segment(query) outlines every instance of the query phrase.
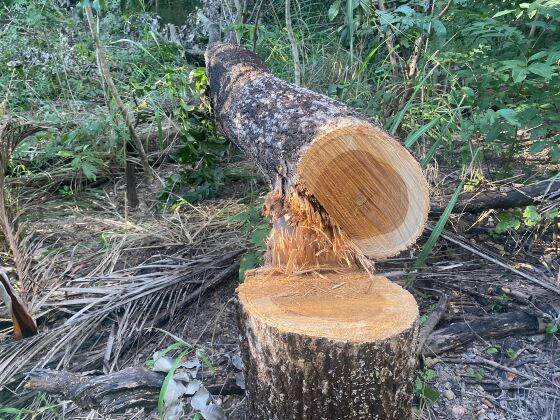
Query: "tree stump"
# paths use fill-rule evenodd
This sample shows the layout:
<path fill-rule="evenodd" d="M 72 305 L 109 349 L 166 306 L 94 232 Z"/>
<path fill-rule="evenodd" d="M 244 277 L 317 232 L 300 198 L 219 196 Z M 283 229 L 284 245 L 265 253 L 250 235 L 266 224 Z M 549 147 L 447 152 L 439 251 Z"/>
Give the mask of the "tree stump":
<path fill-rule="evenodd" d="M 403 420 L 412 418 L 411 408 L 415 376 L 418 308 L 414 299 L 410 293 L 383 277 L 358 272 L 289 276 L 268 273 L 266 269 L 247 276 L 246 281 L 238 288 L 246 382 L 247 399 L 252 419 L 364 419 Z"/>

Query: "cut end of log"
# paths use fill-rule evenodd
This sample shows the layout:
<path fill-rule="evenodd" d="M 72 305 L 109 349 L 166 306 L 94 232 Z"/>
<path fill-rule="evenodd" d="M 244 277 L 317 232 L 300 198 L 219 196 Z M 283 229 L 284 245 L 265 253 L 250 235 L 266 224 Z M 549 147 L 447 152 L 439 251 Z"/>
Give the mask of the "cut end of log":
<path fill-rule="evenodd" d="M 382 130 L 370 124 L 345 119 L 337 124 L 322 128 L 322 132 L 303 153 L 298 166 L 296 182 L 318 201 L 330 218 L 342 231 L 347 239 L 363 254 L 372 258 L 382 258 L 394 255 L 410 246 L 421 234 L 427 218 L 429 207 L 428 187 L 418 163 L 398 142 Z"/>
<path fill-rule="evenodd" d="M 412 328 L 418 317 L 418 307 L 414 298 L 410 293 L 398 285 L 381 276 L 372 276 L 362 272 L 334 272 L 326 274 L 315 273 L 305 277 L 299 276 L 287 276 L 264 269 L 252 273 L 238 289 L 240 304 L 253 320 L 258 321 L 268 328 L 273 328 L 284 334 L 289 333 L 352 343 L 376 342 L 395 337 Z"/>

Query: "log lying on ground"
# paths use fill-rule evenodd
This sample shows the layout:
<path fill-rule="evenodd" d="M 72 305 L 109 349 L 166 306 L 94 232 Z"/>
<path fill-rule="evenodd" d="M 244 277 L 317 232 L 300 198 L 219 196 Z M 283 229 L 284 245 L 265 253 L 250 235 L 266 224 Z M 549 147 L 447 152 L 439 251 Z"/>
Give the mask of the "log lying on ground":
<path fill-rule="evenodd" d="M 453 212 L 478 213 L 490 209 L 508 209 L 530 205 L 539 203 L 543 201 L 556 199 L 560 198 L 560 180 L 558 181 L 545 181 L 521 187 L 514 187 L 499 191 L 486 191 L 462 194 L 454 207 Z M 451 197 L 447 197 L 440 200 L 431 206 L 430 213 L 432 215 L 442 214 Z"/>
<path fill-rule="evenodd" d="M 423 230 L 428 210 L 428 189 L 419 165 L 405 149 L 386 132 L 370 123 L 366 118 L 338 101 L 286 82 L 272 75 L 258 56 L 232 44 L 212 43 L 206 51 L 207 70 L 217 125 L 223 134 L 231 140 L 259 165 L 274 187 L 277 199 L 272 213 L 276 218 L 288 214 L 289 223 L 296 225 L 301 222 L 291 207 L 295 196 L 305 199 L 321 214 L 323 232 L 340 230 L 345 239 L 364 255 L 374 258 L 392 256 L 411 245 Z"/>
<path fill-rule="evenodd" d="M 536 334 L 543 331 L 543 324 L 537 317 L 521 311 L 515 311 L 496 315 L 492 315 L 468 322 L 460 322 L 454 323 L 431 334 L 426 341 L 422 351 L 425 356 L 436 355 L 465 345 L 478 339 L 497 338 L 517 334 Z"/>
<path fill-rule="evenodd" d="M 372 277 L 365 273 L 327 273 L 304 276 L 287 276 L 264 269 L 252 273 L 238 289 L 242 334 L 242 351 L 245 367 L 247 398 L 252 419 L 370 419 L 399 420 L 412 418 L 411 406 L 415 373 L 418 309 L 414 298 L 405 290 L 383 277 Z"/>
<path fill-rule="evenodd" d="M 109 374 L 96 376 L 85 376 L 77 373 L 44 369 L 38 369 L 29 373 L 29 378 L 26 384 L 26 389 L 60 395 L 84 409 L 95 409 L 103 414 L 109 414 L 136 407 L 151 409 L 156 407 L 166 373 L 156 372 L 140 367 L 133 367 Z M 235 380 L 228 377 L 227 373 L 214 372 L 213 377 L 220 378 L 211 382 L 207 378 L 204 382 L 207 390 L 214 395 L 222 395 L 241 394 L 245 392 L 235 384 Z"/>

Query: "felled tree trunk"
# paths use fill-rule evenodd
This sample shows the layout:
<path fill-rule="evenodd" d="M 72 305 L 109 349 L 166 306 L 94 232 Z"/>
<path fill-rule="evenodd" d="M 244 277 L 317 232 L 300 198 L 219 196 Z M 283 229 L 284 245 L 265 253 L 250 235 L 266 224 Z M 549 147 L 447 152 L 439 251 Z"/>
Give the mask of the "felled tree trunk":
<path fill-rule="evenodd" d="M 220 131 L 245 152 L 247 156 L 259 165 L 272 184 L 279 198 L 279 206 L 274 212 L 277 217 L 290 212 L 290 223 L 298 224 L 289 202 L 296 195 L 306 198 L 333 226 L 340 229 L 346 239 L 360 252 L 368 257 L 379 258 L 394 255 L 413 243 L 422 231 L 428 212 L 428 189 L 419 165 L 409 153 L 386 132 L 370 123 L 365 117 L 341 103 L 325 96 L 284 81 L 272 75 L 258 56 L 234 44 L 212 43 L 206 51 L 207 70 L 216 120 Z"/>
<path fill-rule="evenodd" d="M 357 112 L 330 98 L 286 82 L 272 75 L 258 56 L 235 45 L 212 42 L 206 52 L 207 71 L 217 125 L 223 134 L 243 150 L 261 168 L 274 188 L 264 207 L 274 220 L 265 267 L 249 274 L 238 290 L 240 323 L 243 336 L 243 356 L 246 369 L 246 387 L 251 419 L 369 419 L 398 420 L 412 418 L 411 405 L 417 347 L 418 307 L 413 297 L 405 290 L 386 279 L 357 269 L 367 267 L 367 257 L 380 258 L 393 255 L 409 246 L 422 232 L 429 206 L 427 186 L 418 164 L 400 144 Z"/>

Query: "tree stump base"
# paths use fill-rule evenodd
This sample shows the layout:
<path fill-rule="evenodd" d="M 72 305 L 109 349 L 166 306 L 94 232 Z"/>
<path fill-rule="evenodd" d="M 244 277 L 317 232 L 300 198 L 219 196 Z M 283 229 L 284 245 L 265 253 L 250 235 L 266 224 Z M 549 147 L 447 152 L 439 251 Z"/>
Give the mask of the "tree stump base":
<path fill-rule="evenodd" d="M 418 306 L 412 294 L 384 277 L 358 272 L 311 273 L 306 275 L 288 276 L 268 269 L 251 272 L 238 289 L 240 324 L 243 336 L 242 351 L 245 368 L 247 400 L 252 419 L 359 419 L 402 420 L 412 418 L 412 400 L 415 375 L 418 326 Z"/>

